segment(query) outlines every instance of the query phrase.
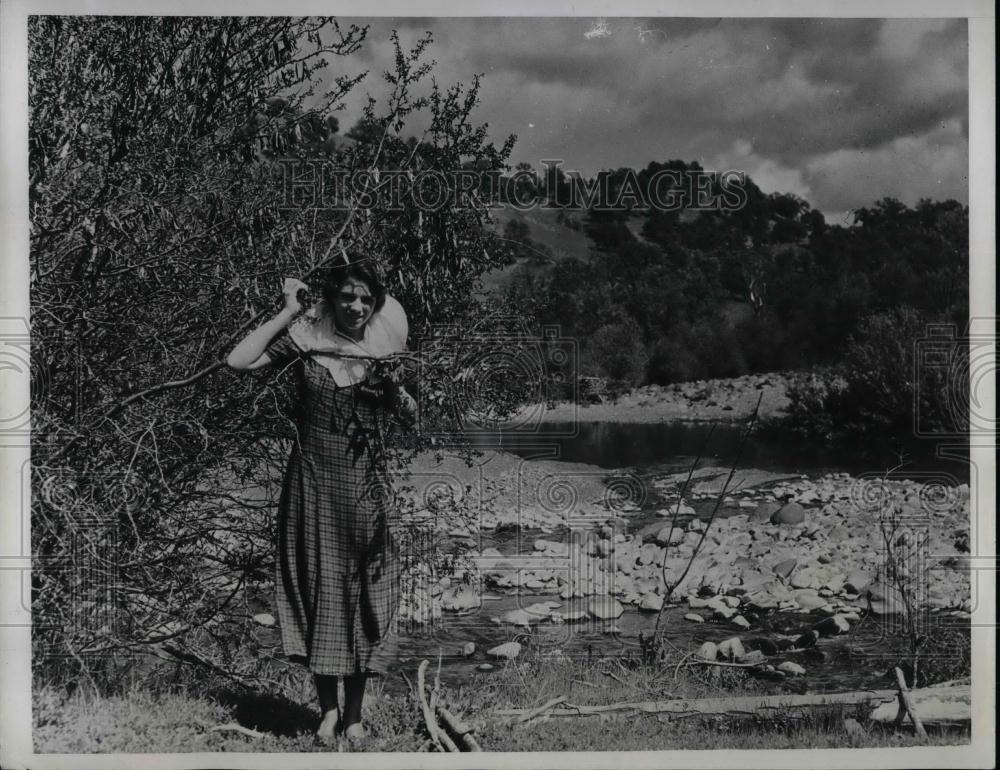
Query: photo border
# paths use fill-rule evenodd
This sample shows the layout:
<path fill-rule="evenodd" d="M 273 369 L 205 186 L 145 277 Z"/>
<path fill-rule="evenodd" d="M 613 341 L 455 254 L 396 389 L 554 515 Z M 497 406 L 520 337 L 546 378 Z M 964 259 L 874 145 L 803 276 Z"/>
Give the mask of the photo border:
<path fill-rule="evenodd" d="M 215 0 L 128 2 L 121 0 L 46 2 L 7 0 L 0 6 L 0 88 L 4 118 L 0 148 L 0 317 L 27 318 L 28 255 L 27 198 L 27 109 L 26 18 L 28 14 L 268 15 L 278 7 L 284 14 L 334 13 L 342 17 L 485 16 L 575 16 L 579 17 L 680 16 L 902 17 L 969 18 L 969 117 L 970 317 L 995 318 L 995 12 L 992 2 L 965 0 L 950 3 L 856 0 L 806 5 L 786 0 L 753 3 L 691 0 L 664 3 L 633 1 L 627 9 L 604 2 L 559 0 L 545 5 L 519 0 L 501 3 L 467 2 L 458 15 L 448 2 L 382 2 L 376 10 L 371 3 L 294 0 L 279 5 L 255 0 L 235 6 Z M 995 580 L 979 581 L 979 604 L 973 615 L 972 636 L 974 708 L 971 745 L 904 749 L 803 749 L 772 751 L 684 751 L 488 753 L 472 755 L 410 754 L 341 754 L 215 753 L 169 754 L 33 754 L 31 740 L 30 628 L 0 625 L 0 762 L 4 767 L 61 768 L 330 767 L 575 767 L 771 767 L 992 767 L 995 761 Z M 995 436 L 972 436 L 970 461 L 977 467 L 974 507 L 985 514 L 974 521 L 975 553 L 995 555 Z M 3 496 L 2 551 L 5 555 L 13 537 L 21 548 L 22 514 L 20 487 L 23 464 L 31 452 L 26 440 L 0 445 L 0 488 Z M 6 559 L 0 573 L 0 622 L 20 605 L 20 580 L 30 572 L 30 559 L 18 552 L 16 562 Z M 0 399 L 27 404 L 27 375 L 11 387 L 5 378 Z M 994 400 L 987 407 L 995 415 Z M 991 400 L 996 389 L 987 388 Z"/>

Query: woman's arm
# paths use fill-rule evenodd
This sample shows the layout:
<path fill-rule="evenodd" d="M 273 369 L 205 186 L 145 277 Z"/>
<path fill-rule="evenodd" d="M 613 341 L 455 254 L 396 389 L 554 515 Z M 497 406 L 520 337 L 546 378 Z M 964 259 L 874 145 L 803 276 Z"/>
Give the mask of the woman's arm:
<path fill-rule="evenodd" d="M 236 370 L 253 370 L 270 364 L 270 357 L 264 352 L 271 340 L 288 326 L 302 308 L 297 297 L 298 291 L 307 287 L 303 282 L 292 278 L 286 278 L 283 287 L 285 306 L 278 314 L 247 335 L 229 354 L 226 361 L 227 365 Z"/>

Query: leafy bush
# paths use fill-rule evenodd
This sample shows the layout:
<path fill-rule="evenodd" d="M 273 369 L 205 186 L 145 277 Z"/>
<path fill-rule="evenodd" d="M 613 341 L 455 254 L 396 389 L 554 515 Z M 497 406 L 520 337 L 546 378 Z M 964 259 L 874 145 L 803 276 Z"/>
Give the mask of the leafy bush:
<path fill-rule="evenodd" d="M 924 315 L 906 306 L 888 312 L 872 314 L 863 319 L 856 333 L 850 337 L 843 363 L 832 370 L 832 376 L 797 379 L 789 387 L 789 421 L 803 431 L 832 437 L 839 434 L 855 435 L 912 436 L 917 413 L 923 429 L 950 431 L 963 429 L 962 420 L 968 418 L 953 406 L 968 400 L 968 383 L 961 369 L 922 365 L 917 356 L 919 342 L 927 336 L 929 325 L 941 321 Z"/>
<path fill-rule="evenodd" d="M 447 205 L 430 212 L 403 194 L 404 207 L 341 188 L 338 201 L 309 199 L 312 183 L 288 189 L 285 172 L 303 160 L 334 164 L 344 173 L 424 169 L 451 180 L 468 163 L 487 171 L 504 168 L 514 139 L 497 148 L 472 121 L 479 85 L 423 88 L 431 67 L 423 59 L 429 36 L 405 51 L 394 34 L 393 89 L 384 101 L 369 100 L 344 143 L 335 114 L 362 76 L 324 75 L 333 60 L 346 73 L 368 30 L 327 19 L 103 16 L 33 16 L 29 21 L 29 170 L 32 343 L 32 485 L 33 608 L 36 655 L 61 679 L 116 678 L 137 653 L 186 655 L 250 678 L 255 661 L 234 663 L 224 645 L 253 635 L 239 598 L 247 584 L 273 576 L 274 500 L 291 437 L 289 380 L 278 371 L 238 377 L 226 369 L 224 356 L 240 338 L 275 311 L 284 275 L 315 282 L 330 265 L 362 257 L 383 274 L 410 316 L 411 339 L 427 343 L 405 360 L 421 373 L 422 418 L 453 424 L 445 406 L 461 403 L 469 381 L 503 385 L 508 381 L 491 375 L 494 358 L 466 355 L 453 329 L 468 331 L 471 318 L 495 338 L 501 323 L 475 299 L 481 274 L 502 265 L 495 237 L 482 223 L 486 207 Z M 427 128 L 419 142 L 401 135 L 415 113 Z M 457 382 L 456 360 L 464 359 L 465 381 Z"/>
<path fill-rule="evenodd" d="M 583 348 L 584 364 L 584 374 L 606 377 L 611 380 L 622 381 L 633 387 L 642 383 L 645 378 L 648 361 L 648 355 L 642 337 L 641 327 L 630 317 L 621 322 L 604 325 L 585 341 Z"/>
<path fill-rule="evenodd" d="M 652 347 L 648 369 L 648 379 L 650 383 L 661 385 L 704 379 L 707 377 L 707 369 L 701 360 L 687 343 L 684 335 L 671 334 L 670 336 L 659 340 Z"/>

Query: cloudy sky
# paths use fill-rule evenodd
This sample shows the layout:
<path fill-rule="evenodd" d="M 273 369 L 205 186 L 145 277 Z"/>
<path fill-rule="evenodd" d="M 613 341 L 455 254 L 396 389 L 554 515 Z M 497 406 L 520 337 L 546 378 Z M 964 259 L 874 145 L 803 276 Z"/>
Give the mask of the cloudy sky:
<path fill-rule="evenodd" d="M 511 132 L 518 136 L 511 162 L 527 161 L 538 168 L 542 159 L 564 158 L 564 167 L 589 175 L 603 168 L 643 167 L 652 160 L 696 160 L 712 170 L 744 169 L 764 191 L 794 192 L 833 219 L 887 195 L 911 204 L 923 197 L 967 201 L 968 129 L 967 33 L 965 20 L 787 19 L 619 19 L 513 18 L 349 20 L 371 25 L 364 51 L 336 66 L 372 71 L 347 104 L 346 126 L 360 109 L 364 93 L 383 94 L 380 73 L 392 64 L 391 29 L 398 29 L 404 44 L 413 44 L 427 29 L 433 33 L 434 74 L 442 85 L 469 81 L 476 72 L 484 75 L 478 116 L 498 143 Z"/>

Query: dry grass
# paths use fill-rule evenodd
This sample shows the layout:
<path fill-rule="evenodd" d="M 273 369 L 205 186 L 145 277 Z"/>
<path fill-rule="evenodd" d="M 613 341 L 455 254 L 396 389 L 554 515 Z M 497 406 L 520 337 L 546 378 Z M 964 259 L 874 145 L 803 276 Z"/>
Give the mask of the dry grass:
<path fill-rule="evenodd" d="M 848 732 L 844 724 L 845 716 L 864 721 L 864 714 L 856 710 L 834 709 L 803 719 L 667 718 L 663 715 L 633 713 L 604 720 L 597 717 L 539 720 L 523 725 L 487 716 L 492 709 L 505 707 L 534 708 L 558 696 L 577 705 L 603 705 L 617 702 L 752 694 L 758 691 L 756 682 L 742 671 L 663 666 L 657 670 L 608 658 L 590 662 L 537 656 L 531 653 L 459 687 L 442 687 L 441 699 L 455 714 L 476 725 L 479 741 L 486 751 L 543 751 L 887 747 L 917 745 L 911 732 L 873 726 Z M 190 668 L 186 680 L 153 691 L 147 683 L 110 696 L 94 696 L 78 691 L 68 696 L 51 686 L 39 685 L 34 694 L 35 751 L 44 753 L 145 752 L 314 752 L 331 750 L 315 741 L 312 733 L 320 717 L 308 675 L 303 670 L 288 679 L 281 693 L 252 692 L 211 681 L 196 681 Z M 370 738 L 361 751 L 416 752 L 425 739 L 418 707 L 409 693 L 389 694 L 381 680 L 372 680 L 365 716 Z M 935 746 L 968 743 L 969 731 L 933 732 L 929 739 Z M 261 734 L 256 738 L 233 730 L 212 730 L 223 725 L 238 725 Z M 332 750 L 349 751 L 353 748 L 343 743 Z"/>

